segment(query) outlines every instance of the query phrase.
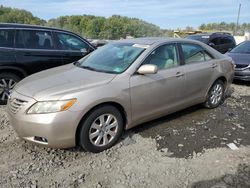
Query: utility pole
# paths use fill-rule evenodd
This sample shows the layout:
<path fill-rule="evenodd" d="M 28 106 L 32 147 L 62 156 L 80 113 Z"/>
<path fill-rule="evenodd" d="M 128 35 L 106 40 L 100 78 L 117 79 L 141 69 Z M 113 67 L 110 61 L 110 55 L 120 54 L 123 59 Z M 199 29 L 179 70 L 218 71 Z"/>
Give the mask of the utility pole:
<path fill-rule="evenodd" d="M 234 35 L 237 34 L 239 22 L 240 12 L 241 8 L 241 4 L 240 2 L 239 6 L 237 18 L 236 27 L 234 33 Z"/>

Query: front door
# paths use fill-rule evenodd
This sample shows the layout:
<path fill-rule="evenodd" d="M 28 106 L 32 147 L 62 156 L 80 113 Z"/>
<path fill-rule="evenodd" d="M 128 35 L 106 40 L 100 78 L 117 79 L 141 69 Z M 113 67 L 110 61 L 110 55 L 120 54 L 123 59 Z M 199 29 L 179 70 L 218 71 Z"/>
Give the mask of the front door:
<path fill-rule="evenodd" d="M 159 47 L 152 52 L 146 59 L 142 64 L 155 64 L 158 68 L 158 73 L 154 74 L 143 75 L 135 74 L 131 76 L 130 81 L 130 91 L 132 111 L 132 117 L 133 121 L 138 123 L 146 121 L 163 115 L 175 110 L 179 108 L 183 102 L 182 96 L 184 91 L 183 89 L 185 84 L 185 75 L 182 66 L 180 66 L 179 61 L 176 45 L 174 44 L 168 44 Z"/>
<path fill-rule="evenodd" d="M 73 35 L 67 33 L 61 32 L 54 32 L 54 37 L 57 48 L 60 52 L 62 57 L 63 64 L 66 64 L 74 62 L 80 59 L 89 53 L 92 49 L 88 44 L 79 38 Z"/>

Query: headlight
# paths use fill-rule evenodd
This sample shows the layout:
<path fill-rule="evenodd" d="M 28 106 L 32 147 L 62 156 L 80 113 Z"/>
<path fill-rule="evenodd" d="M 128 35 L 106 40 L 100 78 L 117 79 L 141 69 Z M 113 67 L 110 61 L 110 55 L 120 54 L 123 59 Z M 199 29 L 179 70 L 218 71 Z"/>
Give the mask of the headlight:
<path fill-rule="evenodd" d="M 52 101 L 47 101 L 37 102 L 33 105 L 31 106 L 27 112 L 27 114 L 35 114 L 50 113 L 61 112 L 66 110 L 70 108 L 76 101 L 76 99 L 70 99 L 70 100 Z"/>

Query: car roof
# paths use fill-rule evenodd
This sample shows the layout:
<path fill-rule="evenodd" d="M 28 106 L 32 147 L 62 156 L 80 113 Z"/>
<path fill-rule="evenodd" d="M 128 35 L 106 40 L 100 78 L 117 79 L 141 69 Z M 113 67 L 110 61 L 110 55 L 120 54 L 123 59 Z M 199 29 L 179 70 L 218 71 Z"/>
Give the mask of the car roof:
<path fill-rule="evenodd" d="M 201 33 L 190 35 L 189 35 L 186 37 L 191 36 L 211 36 L 216 35 L 216 36 L 220 35 L 233 36 L 229 33 L 225 32 L 215 32 L 213 33 Z"/>
<path fill-rule="evenodd" d="M 87 42 L 91 47 L 95 49 L 97 47 L 95 47 L 89 42 L 85 39 L 79 35 L 75 33 L 70 31 L 57 28 L 43 26 L 35 25 L 25 24 L 9 23 L 0 23 L 0 28 L 18 28 L 23 29 L 21 28 L 36 29 L 41 29 L 50 30 L 57 31 L 66 32 L 77 36 L 85 40 L 85 42 Z"/>
<path fill-rule="evenodd" d="M 72 32 L 65 30 L 57 28 L 43 26 L 37 25 L 22 24 L 12 23 L 0 23 L 0 28 L 24 28 L 39 29 L 44 29 L 51 30 L 60 31 L 64 31 L 64 32 L 66 31 L 72 33 Z"/>
<path fill-rule="evenodd" d="M 177 38 L 160 37 L 147 37 L 143 38 L 139 38 L 125 39 L 115 41 L 115 42 L 122 43 L 131 43 L 145 45 L 152 45 L 157 43 L 174 42 L 189 42 L 196 43 L 196 41 L 190 40 L 189 39 Z"/>

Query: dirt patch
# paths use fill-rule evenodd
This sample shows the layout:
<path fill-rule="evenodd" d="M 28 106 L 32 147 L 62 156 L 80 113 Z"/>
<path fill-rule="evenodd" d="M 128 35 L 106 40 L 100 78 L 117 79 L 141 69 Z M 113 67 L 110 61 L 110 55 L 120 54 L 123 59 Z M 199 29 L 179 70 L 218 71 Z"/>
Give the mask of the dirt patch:
<path fill-rule="evenodd" d="M 134 131 L 145 137 L 149 137 L 154 138 L 157 142 L 157 147 L 159 150 L 167 148 L 172 157 L 186 158 L 190 157 L 195 153 L 199 154 L 210 148 L 227 147 L 227 143 L 234 143 L 238 146 L 243 145 L 250 145 L 250 139 L 249 135 L 250 131 L 250 106 L 250 91 L 243 89 L 242 91 L 242 86 L 238 86 L 234 85 L 232 90 L 236 90 L 231 95 L 226 98 L 224 104 L 215 109 L 206 109 L 199 105 L 187 109 L 182 111 L 159 119 L 152 122 L 145 123 L 141 126 L 135 128 Z"/>

